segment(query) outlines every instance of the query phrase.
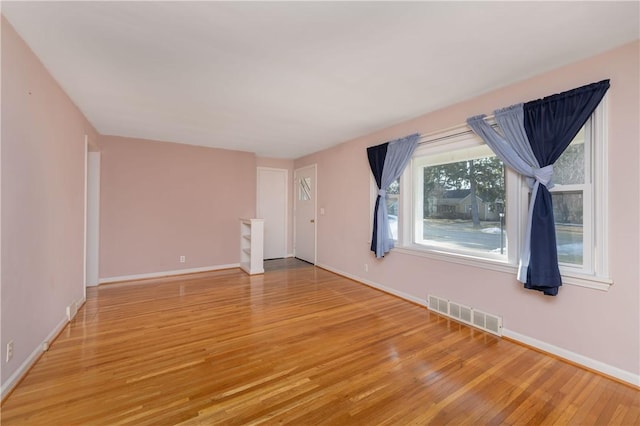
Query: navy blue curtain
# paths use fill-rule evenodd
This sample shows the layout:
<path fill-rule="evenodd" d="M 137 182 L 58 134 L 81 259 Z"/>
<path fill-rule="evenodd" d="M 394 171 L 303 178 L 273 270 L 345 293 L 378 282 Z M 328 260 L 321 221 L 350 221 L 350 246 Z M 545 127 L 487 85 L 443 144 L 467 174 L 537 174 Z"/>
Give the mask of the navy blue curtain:
<path fill-rule="evenodd" d="M 524 115 L 524 126 L 533 152 L 541 168 L 553 164 L 561 155 L 584 125 L 602 99 L 610 85 L 609 79 L 526 103 L 523 105 Z M 531 245 L 529 267 L 527 273 L 526 288 L 542 291 L 547 295 L 557 295 L 561 280 L 557 257 L 555 226 L 551 193 L 545 185 L 540 185 L 534 207 L 531 228 Z"/>
<path fill-rule="evenodd" d="M 389 142 L 383 144 L 367 148 L 367 153 L 371 170 L 376 181 L 378 189 L 381 189 L 382 175 Z M 377 224 L 377 214 L 375 214 L 378 210 L 381 197 L 377 197 L 374 210 L 373 229 L 373 233 L 371 245 L 371 251 L 376 252 L 377 238 L 378 227 Z"/>

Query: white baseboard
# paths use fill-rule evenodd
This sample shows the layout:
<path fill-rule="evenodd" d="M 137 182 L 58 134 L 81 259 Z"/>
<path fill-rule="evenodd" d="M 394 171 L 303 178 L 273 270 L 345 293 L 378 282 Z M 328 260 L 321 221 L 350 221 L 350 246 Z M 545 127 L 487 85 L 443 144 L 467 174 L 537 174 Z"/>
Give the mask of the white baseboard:
<path fill-rule="evenodd" d="M 425 298 L 424 300 L 412 295 L 393 289 L 372 281 L 364 279 L 361 277 L 333 268 L 327 265 L 322 264 L 318 263 L 316 266 L 327 270 L 364 284 L 371 287 L 375 288 L 399 297 L 406 300 L 410 301 L 419 305 L 427 307 L 427 301 Z"/>
<path fill-rule="evenodd" d="M 85 303 L 86 302 L 86 298 L 87 297 L 83 296 L 75 302 L 76 308 L 76 310 L 74 316 L 69 320 L 72 320 L 77 314 Z"/>
<path fill-rule="evenodd" d="M 513 331 L 503 328 L 502 331 L 503 336 L 572 362 L 578 364 L 636 386 L 640 386 L 640 374 L 636 374 L 587 357 Z M 317 264 L 317 266 L 327 270 L 346 277 L 374 288 L 376 288 L 417 304 L 427 307 L 427 301 L 419 298 L 366 279 L 358 276 L 347 273 L 323 264 Z"/>
<path fill-rule="evenodd" d="M 169 276 L 212 271 L 240 267 L 239 263 L 231 264 L 210 266 L 195 268 L 174 270 L 140 274 L 121 276 L 102 278 L 99 279 L 99 284 L 103 284 L 123 281 L 138 280 L 142 279 L 164 277 Z"/>
<path fill-rule="evenodd" d="M 4 399 L 31 367 L 36 362 L 48 343 L 59 334 L 68 323 L 66 315 L 64 317 L 45 338 L 40 344 L 38 344 L 32 352 L 20 366 L 2 385 L 0 391 L 0 399 L 4 400 Z"/>
<path fill-rule="evenodd" d="M 636 374 L 587 357 L 582 355 L 556 346 L 510 330 L 503 328 L 503 336 L 567 360 L 618 379 L 636 386 L 640 386 L 640 374 Z"/>
<path fill-rule="evenodd" d="M 2 385 L 0 393 L 2 400 L 7 395 L 38 359 L 41 353 L 47 351 L 50 346 L 51 342 L 64 328 L 69 322 L 70 322 L 66 315 L 43 340 L 12 375 Z M 84 296 L 75 302 L 77 308 L 74 313 L 74 317 L 87 300 Z"/>

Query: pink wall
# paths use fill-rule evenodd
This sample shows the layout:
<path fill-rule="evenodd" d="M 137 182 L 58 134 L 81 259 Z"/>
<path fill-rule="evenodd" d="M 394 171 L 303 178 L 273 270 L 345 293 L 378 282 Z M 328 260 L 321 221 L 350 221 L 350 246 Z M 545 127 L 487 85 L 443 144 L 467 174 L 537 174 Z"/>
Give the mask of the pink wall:
<path fill-rule="evenodd" d="M 325 208 L 326 214 L 318 218 L 318 264 L 370 281 L 423 300 L 428 292 L 504 317 L 504 328 L 578 354 L 636 375 L 640 374 L 640 301 L 638 260 L 640 256 L 639 241 L 640 176 L 637 165 L 639 159 L 640 73 L 639 59 L 640 41 L 603 54 L 483 95 L 295 161 L 296 168 L 313 163 L 318 165 L 318 208 Z M 376 260 L 368 249 L 370 214 L 370 173 L 366 156 L 366 147 L 415 132 L 429 133 L 464 123 L 467 117 L 481 113 L 491 114 L 494 109 L 566 90 L 607 78 L 612 80 L 607 102 L 609 107 L 610 269 L 614 284 L 608 292 L 569 285 L 562 286 L 559 297 L 553 298 L 522 289 L 514 275 L 394 252 L 382 260 Z M 369 272 L 364 272 L 364 263 L 369 263 Z"/>
<path fill-rule="evenodd" d="M 83 267 L 84 221 L 84 189 L 85 133 L 93 145 L 98 138 L 95 130 L 45 69 L 38 59 L 2 16 L 1 30 L 2 88 L 2 117 L 1 200 L 2 208 L 1 231 L 2 256 L 1 285 L 1 310 L 2 385 L 66 317 L 66 306 L 84 297 Z M 14 357 L 8 364 L 4 362 L 6 345 L 9 340 L 14 340 Z"/>
<path fill-rule="evenodd" d="M 288 182 L 287 180 L 288 195 L 287 206 L 288 206 L 287 229 L 287 243 L 286 251 L 287 255 L 293 254 L 293 189 L 294 160 L 288 159 L 280 159 L 261 157 L 256 157 L 256 163 L 257 167 L 265 167 L 282 169 L 286 169 L 288 172 Z"/>
<path fill-rule="evenodd" d="M 256 202 L 256 160 L 254 154 L 250 153 L 112 136 L 101 136 L 100 278 L 109 278 L 239 263 L 239 217 L 254 216 Z M 178 261 L 181 255 L 187 256 L 185 264 Z"/>
<path fill-rule="evenodd" d="M 318 208 L 325 208 L 325 215 L 318 217 L 318 263 L 422 299 L 428 292 L 504 316 L 505 328 L 636 374 L 640 374 L 640 311 L 639 268 L 640 203 L 639 140 L 640 43 L 633 44 L 484 95 L 298 160 L 255 159 L 254 154 L 118 137 L 100 137 L 3 17 L 2 20 L 2 86 L 1 229 L 1 337 L 2 359 L 8 340 L 14 340 L 14 360 L 2 365 L 2 385 L 64 318 L 66 305 L 83 297 L 84 134 L 88 134 L 94 150 L 99 140 L 102 153 L 100 278 L 104 278 L 232 264 L 239 262 L 238 217 L 255 215 L 256 165 L 291 170 L 313 163 L 318 163 Z M 512 274 L 474 268 L 395 252 L 378 262 L 369 251 L 369 171 L 364 148 L 417 131 L 428 133 L 463 123 L 468 116 L 589 83 L 610 77 L 613 86 L 609 92 L 610 232 L 611 274 L 615 283 L 608 292 L 566 285 L 556 299 L 522 289 Z M 187 263 L 179 263 L 178 256 L 186 255 Z"/>

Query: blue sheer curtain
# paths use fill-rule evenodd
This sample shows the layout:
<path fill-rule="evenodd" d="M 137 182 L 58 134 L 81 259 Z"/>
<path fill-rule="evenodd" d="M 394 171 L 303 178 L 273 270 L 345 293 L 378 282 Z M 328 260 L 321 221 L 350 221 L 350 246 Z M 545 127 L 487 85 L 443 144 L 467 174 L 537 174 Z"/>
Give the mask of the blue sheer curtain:
<path fill-rule="evenodd" d="M 552 199 L 549 189 L 553 187 L 553 164 L 561 155 L 584 125 L 602 99 L 610 85 L 609 79 L 537 100 L 495 111 L 496 120 L 502 133 L 498 133 L 487 124 L 483 115 L 469 118 L 467 122 L 474 132 L 479 135 L 505 164 L 526 177 L 532 192 L 525 238 L 521 254 L 518 279 L 524 283 L 526 288 L 542 291 L 546 295 L 557 295 L 558 289 L 562 284 L 558 265 Z"/>
<path fill-rule="evenodd" d="M 485 121 L 485 114 L 469 118 L 467 122 L 473 131 L 483 139 L 492 150 L 506 165 L 527 178 L 532 195 L 530 202 L 524 240 L 522 244 L 517 277 L 519 281 L 526 283 L 530 257 L 531 224 L 534 202 L 541 182 L 545 185 L 550 185 L 551 173 L 550 168 L 541 169 L 529 143 L 524 126 L 524 119 L 523 104 L 521 103 L 499 110 L 495 111 L 495 119 L 503 134 L 499 133 Z"/>
<path fill-rule="evenodd" d="M 367 152 L 371 169 L 378 187 L 378 194 L 374 210 L 374 221 L 371 247 L 371 251 L 375 252 L 377 258 L 381 258 L 394 247 L 389 224 L 386 200 L 386 190 L 403 172 L 417 146 L 420 135 L 414 134 L 409 136 L 372 147 L 367 148 Z"/>

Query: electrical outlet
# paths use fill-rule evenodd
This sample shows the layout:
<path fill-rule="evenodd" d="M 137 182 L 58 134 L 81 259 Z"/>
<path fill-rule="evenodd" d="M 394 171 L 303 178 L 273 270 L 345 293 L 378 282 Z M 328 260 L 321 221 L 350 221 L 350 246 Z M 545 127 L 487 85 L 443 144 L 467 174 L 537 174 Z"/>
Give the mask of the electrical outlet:
<path fill-rule="evenodd" d="M 13 340 L 12 340 L 7 343 L 6 352 L 6 361 L 7 363 L 12 359 L 13 355 L 14 344 Z"/>
<path fill-rule="evenodd" d="M 364 266 L 364 271 L 367 272 L 368 272 L 368 264 L 365 263 Z"/>
<path fill-rule="evenodd" d="M 180 256 L 179 259 L 180 263 L 185 263 L 186 261 L 186 256 Z"/>

